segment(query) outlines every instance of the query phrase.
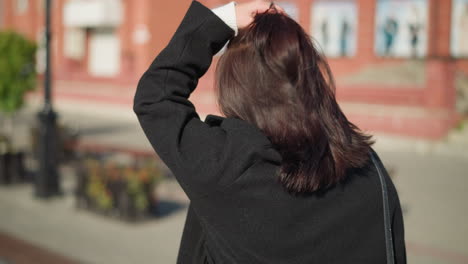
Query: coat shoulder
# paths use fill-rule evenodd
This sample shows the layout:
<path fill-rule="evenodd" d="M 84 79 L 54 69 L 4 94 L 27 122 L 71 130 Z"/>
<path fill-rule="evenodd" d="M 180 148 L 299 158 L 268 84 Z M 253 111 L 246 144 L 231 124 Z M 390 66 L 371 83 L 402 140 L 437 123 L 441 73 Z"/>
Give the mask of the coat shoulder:
<path fill-rule="evenodd" d="M 227 133 L 239 136 L 249 141 L 254 141 L 263 145 L 270 145 L 271 143 L 267 136 L 256 126 L 245 121 L 241 119 L 228 117 L 224 117 L 210 114 L 211 115 L 207 115 L 204 122 L 211 127 L 219 127 L 226 131 Z"/>

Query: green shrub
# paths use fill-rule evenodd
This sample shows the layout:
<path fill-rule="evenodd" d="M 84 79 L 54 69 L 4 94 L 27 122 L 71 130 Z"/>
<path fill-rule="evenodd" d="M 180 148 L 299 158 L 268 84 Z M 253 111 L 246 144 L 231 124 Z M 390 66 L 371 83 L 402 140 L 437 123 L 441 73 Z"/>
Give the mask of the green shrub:
<path fill-rule="evenodd" d="M 35 68 L 35 57 L 37 48 L 36 44 L 17 33 L 10 31 L 0 32 L 0 111 L 6 113 L 12 113 L 20 109 L 23 105 L 25 92 L 32 90 L 36 87 L 36 80 L 37 74 Z"/>

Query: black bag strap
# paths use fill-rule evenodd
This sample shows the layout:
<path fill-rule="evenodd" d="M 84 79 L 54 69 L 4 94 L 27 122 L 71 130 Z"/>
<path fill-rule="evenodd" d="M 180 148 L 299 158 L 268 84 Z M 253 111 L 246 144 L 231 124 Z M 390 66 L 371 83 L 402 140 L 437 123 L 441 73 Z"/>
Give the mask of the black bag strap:
<path fill-rule="evenodd" d="M 380 167 L 377 162 L 373 152 L 371 152 L 370 155 L 374 165 L 378 173 L 382 189 L 383 204 L 384 214 L 384 220 L 385 234 L 386 246 L 387 264 L 395 264 L 394 257 L 393 238 L 392 233 L 392 229 L 390 219 L 390 212 L 388 198 L 388 191 L 386 182 L 384 176 Z"/>

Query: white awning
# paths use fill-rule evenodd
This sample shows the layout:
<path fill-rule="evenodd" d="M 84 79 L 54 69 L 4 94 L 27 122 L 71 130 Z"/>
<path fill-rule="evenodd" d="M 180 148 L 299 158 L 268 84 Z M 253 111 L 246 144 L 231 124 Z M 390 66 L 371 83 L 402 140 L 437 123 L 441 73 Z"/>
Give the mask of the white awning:
<path fill-rule="evenodd" d="M 121 0 L 69 0 L 64 7 L 64 24 L 68 27 L 100 27 L 107 26 L 114 27 L 120 25 L 123 19 L 123 13 Z"/>

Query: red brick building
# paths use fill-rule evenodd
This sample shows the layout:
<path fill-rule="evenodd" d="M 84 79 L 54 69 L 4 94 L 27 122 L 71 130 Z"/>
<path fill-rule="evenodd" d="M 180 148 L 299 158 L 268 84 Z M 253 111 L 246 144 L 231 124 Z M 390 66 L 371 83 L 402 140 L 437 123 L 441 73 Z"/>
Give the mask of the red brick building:
<path fill-rule="evenodd" d="M 355 35 L 352 54 L 348 56 L 331 56 L 329 60 L 337 82 L 337 95 L 348 117 L 365 130 L 435 139 L 442 137 L 453 127 L 459 115 L 455 111 L 456 91 L 455 84 L 458 76 L 468 76 L 468 58 L 462 56 L 454 57 L 452 45 L 454 3 L 461 0 L 285 0 L 278 3 L 288 7 L 289 11 L 314 38 L 320 32 L 312 31 L 317 26 L 313 9 L 325 2 L 350 2 L 355 13 L 353 23 Z M 154 57 L 167 43 L 189 5 L 191 0 L 166 1 L 144 0 L 53 0 L 53 52 L 54 78 L 58 80 L 97 82 L 134 85 Z M 378 14 L 386 8 L 384 1 L 397 3 L 404 1 L 424 4 L 424 37 L 418 40 L 424 44 L 424 54 L 416 57 L 408 56 L 383 56 L 378 54 L 376 46 L 376 32 L 380 29 Z M 40 41 L 44 27 L 44 0 L 0 0 L 0 27 L 13 29 L 22 32 L 30 38 Z M 202 81 L 201 91 L 212 94 L 213 66 Z M 202 0 L 205 5 L 212 7 L 228 2 L 220 0 Z M 211 99 L 208 111 L 215 108 L 215 103 Z"/>

